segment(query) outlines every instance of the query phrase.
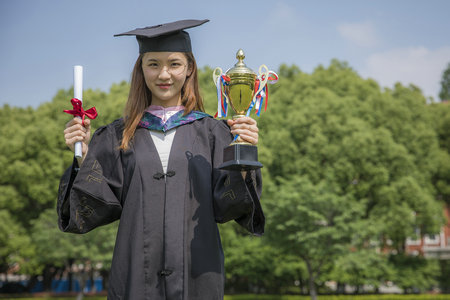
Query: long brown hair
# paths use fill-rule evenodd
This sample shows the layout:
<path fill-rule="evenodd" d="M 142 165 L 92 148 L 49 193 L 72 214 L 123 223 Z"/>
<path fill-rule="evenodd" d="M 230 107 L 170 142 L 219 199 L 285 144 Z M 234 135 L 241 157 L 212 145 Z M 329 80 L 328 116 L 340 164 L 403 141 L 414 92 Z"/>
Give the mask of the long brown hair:
<path fill-rule="evenodd" d="M 142 69 L 142 59 L 144 54 L 140 54 L 135 64 L 132 74 L 130 90 L 127 102 L 124 111 L 124 123 L 123 137 L 121 142 L 120 149 L 128 150 L 129 144 L 133 138 L 137 127 L 144 114 L 145 109 L 151 105 L 152 94 L 146 84 Z M 189 113 L 193 110 L 204 111 L 203 101 L 199 91 L 197 64 L 192 53 L 188 52 L 189 53 L 184 53 L 188 61 L 188 64 L 191 69 L 191 74 L 186 79 L 181 91 L 182 104 L 185 108 L 184 113 L 185 115 Z"/>

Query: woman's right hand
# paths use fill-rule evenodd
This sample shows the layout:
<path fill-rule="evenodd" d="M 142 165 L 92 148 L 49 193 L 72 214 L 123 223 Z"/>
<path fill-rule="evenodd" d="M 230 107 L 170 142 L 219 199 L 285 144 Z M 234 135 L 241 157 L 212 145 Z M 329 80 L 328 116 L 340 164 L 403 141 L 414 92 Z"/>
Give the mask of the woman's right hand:
<path fill-rule="evenodd" d="M 75 143 L 79 141 L 82 142 L 82 158 L 78 158 L 78 163 L 80 167 L 85 158 L 88 151 L 88 145 L 91 137 L 90 134 L 91 128 L 90 124 L 90 120 L 86 118 L 84 121 L 84 127 L 82 124 L 82 118 L 75 117 L 70 121 L 66 124 L 66 128 L 64 131 L 64 135 L 66 144 L 70 149 L 74 153 Z"/>

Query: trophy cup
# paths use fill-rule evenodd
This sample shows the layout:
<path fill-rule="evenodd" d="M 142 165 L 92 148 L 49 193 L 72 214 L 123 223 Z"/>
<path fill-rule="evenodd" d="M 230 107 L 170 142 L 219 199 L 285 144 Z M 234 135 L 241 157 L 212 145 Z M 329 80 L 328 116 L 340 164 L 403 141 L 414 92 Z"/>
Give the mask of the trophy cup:
<path fill-rule="evenodd" d="M 229 69 L 224 75 L 222 69 L 218 67 L 213 71 L 213 79 L 217 87 L 218 103 L 218 117 L 226 117 L 228 103 L 235 112 L 233 119 L 243 117 L 250 114 L 251 109 L 256 106 L 258 116 L 261 109 L 262 103 L 265 99 L 267 105 L 267 82 L 275 83 L 278 77 L 274 72 L 268 70 L 267 66 L 261 65 L 259 69 L 259 76 L 245 65 L 243 61 L 245 57 L 243 50 L 239 49 L 236 55 L 238 61 L 233 68 Z M 247 171 L 261 168 L 262 164 L 258 160 L 257 147 L 240 139 L 237 134 L 231 144 L 224 149 L 224 163 L 218 168 L 228 170 Z"/>

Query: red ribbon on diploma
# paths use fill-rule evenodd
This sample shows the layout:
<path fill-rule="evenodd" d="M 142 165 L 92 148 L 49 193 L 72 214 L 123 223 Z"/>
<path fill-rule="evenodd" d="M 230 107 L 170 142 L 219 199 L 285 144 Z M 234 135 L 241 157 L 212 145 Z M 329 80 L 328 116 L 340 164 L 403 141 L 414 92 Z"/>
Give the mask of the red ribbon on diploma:
<path fill-rule="evenodd" d="M 82 102 L 78 99 L 72 97 L 71 102 L 73 106 L 73 110 L 64 110 L 64 112 L 72 115 L 75 116 L 81 117 L 83 126 L 84 126 L 84 122 L 85 116 L 86 116 L 91 119 L 95 119 L 98 115 L 95 107 L 93 107 L 85 111 L 82 106 Z"/>

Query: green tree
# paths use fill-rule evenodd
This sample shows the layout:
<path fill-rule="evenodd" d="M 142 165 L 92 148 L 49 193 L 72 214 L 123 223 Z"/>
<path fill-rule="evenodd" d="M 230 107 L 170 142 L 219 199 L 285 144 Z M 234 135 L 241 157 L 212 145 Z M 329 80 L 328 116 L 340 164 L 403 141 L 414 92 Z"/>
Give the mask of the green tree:
<path fill-rule="evenodd" d="M 63 133 L 64 125 L 71 117 L 61 111 L 71 108 L 70 99 L 73 94 L 72 90 L 59 90 L 51 102 L 42 104 L 36 109 L 10 107 L 6 105 L 0 109 L 0 212 L 2 221 L 0 228 L 0 241 L 1 245 L 0 262 L 2 269 L 20 264 L 20 272 L 37 276 L 43 274 L 49 283 L 56 271 L 67 266 L 71 260 L 75 262 L 76 258 L 99 262 L 104 266 L 102 271 L 109 269 L 108 262 L 111 256 L 115 235 L 110 231 L 107 237 L 101 235 L 102 230 L 92 233 L 91 237 L 98 235 L 98 239 L 93 238 L 87 245 L 82 244 L 87 238 L 61 233 L 57 228 L 57 220 L 55 212 L 56 197 L 60 176 L 73 160 L 73 155 L 64 143 Z M 101 117 L 93 123 L 94 128 L 121 117 L 121 108 L 125 102 L 129 86 L 125 83 L 112 86 L 109 94 L 99 91 L 85 90 L 84 95 L 86 106 L 96 105 Z M 79 256 L 85 251 L 84 256 Z M 105 258 L 101 259 L 102 254 Z"/>
<path fill-rule="evenodd" d="M 439 96 L 442 101 L 446 100 L 450 100 L 450 62 L 447 66 L 447 67 L 443 72 L 440 84 L 441 84 L 441 90 L 440 88 Z"/>
<path fill-rule="evenodd" d="M 370 248 L 366 248 L 360 249 L 354 249 L 354 251 L 349 251 L 345 254 L 337 258 L 335 262 L 335 267 L 333 271 L 332 278 L 342 285 L 342 283 L 348 284 L 357 288 L 356 292 L 359 292 L 361 287 L 364 285 L 370 285 L 377 291 L 382 282 L 389 280 L 394 280 L 395 271 L 392 265 L 389 264 L 388 255 L 380 255 L 374 247 Z"/>
<path fill-rule="evenodd" d="M 390 257 L 390 261 L 395 267 L 396 274 L 395 282 L 399 287 L 403 288 L 405 293 L 415 293 L 427 291 L 432 286 L 436 286 L 438 282 L 439 270 L 439 265 L 437 260 L 426 259 L 419 256 L 410 256 L 402 254 L 397 255 L 393 255 Z M 416 271 L 420 269 L 420 273 Z"/>
<path fill-rule="evenodd" d="M 316 281 L 322 274 L 324 267 L 332 263 L 341 255 L 347 252 L 360 224 L 353 220 L 359 220 L 364 212 L 364 207 L 349 197 L 343 196 L 337 196 L 332 183 L 325 181 L 313 185 L 307 178 L 295 177 L 290 180 L 280 179 L 278 184 L 270 189 L 269 193 L 276 201 L 271 202 L 267 205 L 270 212 L 270 219 L 268 236 L 280 249 L 282 254 L 289 255 L 294 255 L 302 259 L 306 266 L 309 280 L 308 286 L 312 299 L 316 299 L 317 294 L 316 287 Z"/>
<path fill-rule="evenodd" d="M 81 280 L 81 286 L 83 287 L 88 277 L 92 277 L 92 271 L 95 269 L 101 273 L 106 274 L 110 267 L 117 229 L 117 223 L 104 226 L 93 231 L 83 235 L 79 235 L 61 232 L 58 227 L 56 211 L 53 209 L 49 209 L 41 213 L 40 217 L 33 221 L 32 239 L 38 254 L 34 257 L 35 261 L 34 264 L 41 268 L 34 270 L 34 274 L 41 274 L 50 269 L 55 271 L 44 282 L 50 282 L 55 273 L 59 270 L 72 270 L 73 266 L 82 265 L 78 270 L 77 274 Z M 68 278 L 71 283 L 72 274 Z M 47 285 L 46 288 L 51 288 Z"/>
<path fill-rule="evenodd" d="M 434 175 L 432 182 L 436 188 L 438 194 L 438 198 L 442 199 L 448 205 L 450 205 L 450 135 L 447 133 L 450 132 L 450 104 L 443 102 L 441 103 L 431 103 L 428 107 L 430 123 L 434 128 L 437 134 L 439 141 L 440 150 L 436 157 L 439 161 L 437 168 L 437 171 Z"/>
<path fill-rule="evenodd" d="M 295 280 L 301 282 L 305 277 L 305 266 L 294 257 L 282 253 L 278 247 L 273 247 L 268 243 L 264 241 L 264 237 L 252 237 L 235 223 L 226 224 L 220 225 L 220 230 L 225 258 L 226 292 L 231 293 L 265 293 L 274 294 L 283 293 L 293 285 Z"/>
<path fill-rule="evenodd" d="M 14 270 L 21 273 L 27 273 L 33 269 L 26 266 L 30 266 L 29 261 L 35 254 L 35 249 L 33 244 L 32 244 L 29 236 L 20 224 L 15 221 L 7 210 L 0 209 L 0 219 L 2 220 L 0 224 L 0 273 L 6 273 L 7 271 Z"/>
<path fill-rule="evenodd" d="M 268 234 L 275 244 L 287 247 L 285 251 L 304 260 L 308 267 L 310 280 L 317 283 L 322 267 L 327 265 L 327 258 L 332 266 L 336 259 L 353 249 L 364 251 L 374 242 L 379 249 L 391 249 L 404 254 L 406 237 L 414 235 L 414 229 L 418 227 L 424 232 L 436 233 L 442 223 L 442 207 L 435 199 L 435 189 L 431 181 L 437 170 L 439 147 L 436 132 L 429 122 L 425 98 L 417 87 L 397 85 L 392 89 L 383 90 L 372 79 L 364 80 L 344 63 L 333 60 L 328 68 L 320 66 L 310 75 L 294 71 L 286 81 L 282 78 L 273 90 L 270 111 L 260 119 L 261 145 L 261 160 L 265 166 L 265 178 L 268 173 L 274 184 L 264 196 L 268 208 Z M 310 293 L 315 297 L 314 284 L 310 284 Z M 374 260 L 387 261 L 382 256 Z M 340 239 L 331 238 L 335 233 Z M 339 227 L 339 234 L 333 232 Z"/>
<path fill-rule="evenodd" d="M 207 66 L 199 70 L 198 76 L 200 88 L 201 96 L 202 96 L 205 109 L 206 113 L 207 113 L 213 116 L 217 111 L 217 94 L 215 86 L 213 80 L 213 69 Z"/>

